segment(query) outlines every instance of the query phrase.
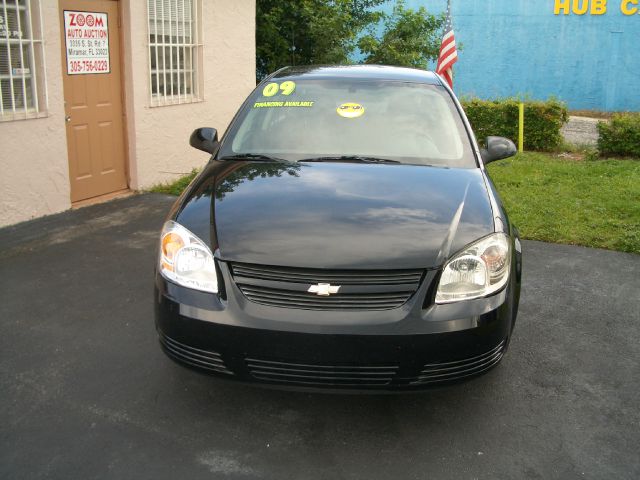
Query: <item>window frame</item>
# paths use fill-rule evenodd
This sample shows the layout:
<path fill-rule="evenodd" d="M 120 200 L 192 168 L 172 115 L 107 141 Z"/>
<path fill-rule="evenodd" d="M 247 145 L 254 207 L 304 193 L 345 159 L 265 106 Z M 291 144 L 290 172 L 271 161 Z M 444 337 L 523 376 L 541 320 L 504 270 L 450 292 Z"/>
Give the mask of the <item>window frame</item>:
<path fill-rule="evenodd" d="M 191 22 L 187 21 L 184 14 L 186 10 L 184 4 L 188 0 L 147 0 L 147 32 L 149 83 L 149 103 L 150 107 L 197 103 L 204 101 L 203 86 L 202 0 L 191 0 Z M 178 49 L 178 59 L 180 50 L 185 64 L 187 56 L 191 60 L 189 69 L 184 68 L 180 69 L 178 65 L 174 65 L 173 49 Z M 170 17 L 167 21 L 164 15 L 164 7 L 167 3 L 175 9 L 176 13 L 182 12 L 182 19 L 178 19 L 174 22 Z M 187 23 L 191 23 L 191 42 L 184 42 L 184 32 L 182 42 L 177 41 L 181 23 L 183 33 Z M 191 79 L 191 93 L 186 93 L 187 78 Z M 157 41 L 159 27 L 162 23 L 162 42 Z M 177 74 L 177 92 L 173 91 L 174 84 L 173 79 L 173 74 Z M 157 4 L 163 5 L 160 18 L 156 13 Z M 164 92 L 160 93 L 160 78 L 162 74 Z M 169 32 L 163 31 L 167 22 L 169 23 Z M 184 81 L 185 93 L 181 93 L 181 86 Z M 168 61 L 165 53 L 167 48 L 170 52 Z M 162 49 L 163 53 L 162 57 L 158 53 L 158 49 Z M 160 67 L 159 58 L 162 58 L 162 69 Z M 183 7 L 179 8 L 179 2 L 183 2 Z M 157 94 L 153 92 L 155 84 Z M 167 76 L 172 80 L 167 83 Z M 152 67 L 155 58 L 155 69 Z M 153 33 L 154 41 L 150 41 Z M 171 92 L 167 92 L 169 84 Z M 168 36 L 169 42 L 165 43 Z M 152 21 L 154 26 L 152 32 Z"/>
<path fill-rule="evenodd" d="M 0 51 L 4 51 L 7 55 L 8 73 L 0 75 L 3 82 L 8 80 L 11 92 L 11 105 L 5 106 L 0 93 L 0 122 L 4 122 L 39 118 L 48 116 L 48 94 L 46 72 L 46 64 L 44 43 L 41 0 L 24 0 L 24 5 L 20 5 L 19 0 L 0 0 L 0 10 L 6 23 L 6 35 L 0 37 Z M 9 10 L 15 10 L 20 23 L 20 11 L 24 10 L 27 17 L 28 38 L 24 38 L 24 33 L 19 22 L 18 26 L 20 34 L 18 38 L 12 38 L 9 34 L 8 14 Z M 20 53 L 19 59 L 22 70 L 26 68 L 25 64 L 24 47 L 28 47 L 28 57 L 29 73 L 14 74 L 14 70 L 11 47 L 17 45 Z M 21 79 L 23 106 L 16 106 L 16 94 L 14 82 Z M 27 101 L 29 91 L 31 95 L 31 102 Z M 27 80 L 31 81 L 27 88 Z"/>

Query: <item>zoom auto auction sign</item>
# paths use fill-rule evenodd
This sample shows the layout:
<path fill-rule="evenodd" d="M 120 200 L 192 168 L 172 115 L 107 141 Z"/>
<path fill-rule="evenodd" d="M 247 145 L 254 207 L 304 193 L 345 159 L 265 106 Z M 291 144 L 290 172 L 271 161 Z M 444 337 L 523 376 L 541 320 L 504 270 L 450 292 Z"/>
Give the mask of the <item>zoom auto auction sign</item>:
<path fill-rule="evenodd" d="M 108 21 L 107 13 L 75 11 L 64 11 L 64 27 L 66 47 L 67 67 L 67 74 L 71 75 L 88 74 L 101 74 L 110 73 L 109 46 Z"/>

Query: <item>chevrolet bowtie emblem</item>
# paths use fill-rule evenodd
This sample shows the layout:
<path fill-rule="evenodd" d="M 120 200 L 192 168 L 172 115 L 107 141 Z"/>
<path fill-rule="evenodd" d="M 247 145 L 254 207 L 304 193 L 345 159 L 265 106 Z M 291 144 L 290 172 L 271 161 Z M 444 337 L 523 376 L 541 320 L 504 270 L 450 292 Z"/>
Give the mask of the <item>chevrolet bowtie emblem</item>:
<path fill-rule="evenodd" d="M 320 296 L 327 296 L 338 293 L 341 286 L 333 286 L 327 283 L 320 283 L 316 285 L 311 285 L 308 290 L 309 293 L 315 293 Z"/>

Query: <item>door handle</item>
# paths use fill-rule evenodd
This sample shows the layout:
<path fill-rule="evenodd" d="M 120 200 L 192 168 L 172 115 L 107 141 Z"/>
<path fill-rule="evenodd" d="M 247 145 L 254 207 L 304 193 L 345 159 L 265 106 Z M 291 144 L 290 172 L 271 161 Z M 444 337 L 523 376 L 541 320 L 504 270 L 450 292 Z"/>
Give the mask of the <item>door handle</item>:
<path fill-rule="evenodd" d="M 71 121 L 71 117 L 72 116 L 68 115 L 66 116 L 65 117 L 65 122 L 68 123 Z"/>

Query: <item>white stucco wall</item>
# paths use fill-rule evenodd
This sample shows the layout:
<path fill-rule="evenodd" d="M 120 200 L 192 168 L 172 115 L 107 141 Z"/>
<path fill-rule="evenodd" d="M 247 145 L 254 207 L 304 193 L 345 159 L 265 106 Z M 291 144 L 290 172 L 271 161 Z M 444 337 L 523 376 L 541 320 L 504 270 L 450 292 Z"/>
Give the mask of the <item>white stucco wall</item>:
<path fill-rule="evenodd" d="M 207 155 L 189 147 L 188 140 L 191 133 L 197 127 L 215 127 L 222 134 L 241 103 L 255 86 L 255 0 L 203 0 L 202 8 L 204 101 L 199 103 L 154 107 L 150 106 L 146 11 L 146 2 L 128 2 L 125 12 L 125 45 L 130 46 L 126 60 L 127 110 L 134 113 L 129 116 L 129 148 L 131 188 L 142 189 L 157 183 L 172 180 L 196 167 L 202 167 L 208 159 Z"/>
<path fill-rule="evenodd" d="M 143 189 L 156 183 L 172 180 L 195 167 L 203 166 L 208 159 L 207 155 L 188 146 L 188 139 L 193 129 L 203 126 L 215 127 L 222 134 L 239 106 L 255 85 L 255 0 L 202 0 L 204 102 L 150 108 L 146 1 L 121 0 L 122 24 L 125 85 L 125 102 L 129 164 L 129 186 L 133 189 Z M 0 123 L 0 227 L 67 209 L 71 207 L 64 110 L 58 0 L 42 0 L 48 95 L 48 117 Z"/>
<path fill-rule="evenodd" d="M 59 212 L 70 208 L 70 192 L 64 116 L 63 89 L 61 71 L 59 18 L 57 1 L 46 0 L 42 2 L 43 32 L 48 92 L 49 96 L 48 117 L 35 119 L 0 122 L 0 226 L 11 224 L 48 214 Z"/>

